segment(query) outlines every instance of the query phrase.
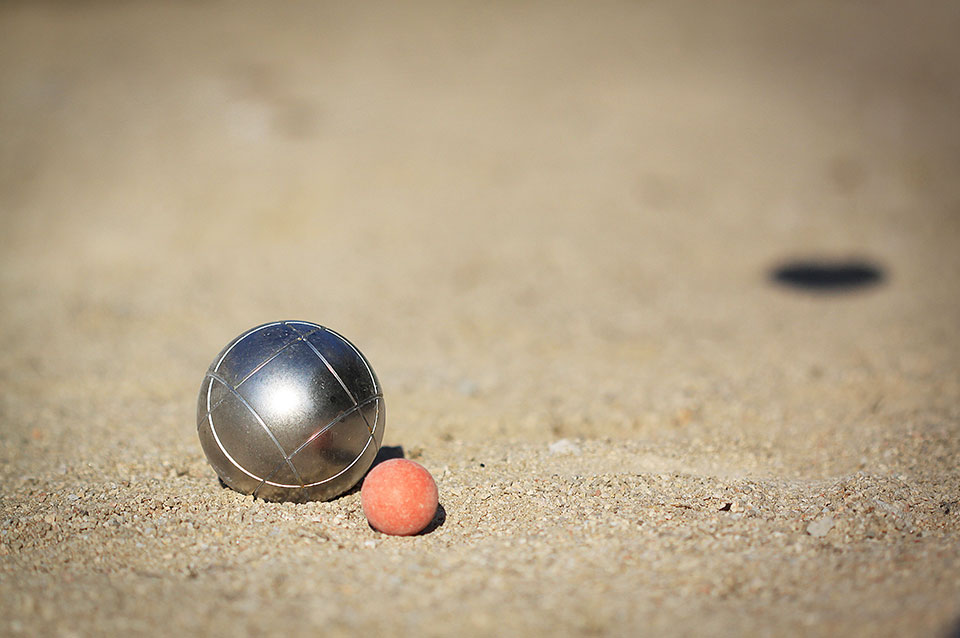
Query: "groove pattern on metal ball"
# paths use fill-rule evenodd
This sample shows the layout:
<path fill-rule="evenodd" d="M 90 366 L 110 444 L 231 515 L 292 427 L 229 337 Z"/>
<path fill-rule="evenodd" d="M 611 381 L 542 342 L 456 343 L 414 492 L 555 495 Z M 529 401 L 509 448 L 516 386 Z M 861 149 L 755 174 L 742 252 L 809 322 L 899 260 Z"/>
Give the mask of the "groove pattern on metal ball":
<path fill-rule="evenodd" d="M 322 326 L 304 321 L 281 321 L 258 326 L 232 340 L 211 364 L 201 385 L 198 402 L 198 435 L 208 460 L 224 483 L 235 490 L 269 500 L 327 500 L 347 491 L 365 475 L 380 448 L 385 422 L 385 407 L 380 384 L 368 361 L 353 344 L 337 333 Z"/>

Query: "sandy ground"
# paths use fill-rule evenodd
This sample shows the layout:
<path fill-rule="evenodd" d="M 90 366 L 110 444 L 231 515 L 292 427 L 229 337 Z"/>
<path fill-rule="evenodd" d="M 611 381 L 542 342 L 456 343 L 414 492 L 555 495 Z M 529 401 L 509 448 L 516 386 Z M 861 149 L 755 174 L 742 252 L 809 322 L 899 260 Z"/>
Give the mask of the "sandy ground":
<path fill-rule="evenodd" d="M 92 636 L 159 633 L 190 635 L 784 635 L 943 636 L 960 630 L 960 15 L 957 3 L 848 2 L 449 4 L 357 8 L 295 3 L 5 3 L 0 6 L 0 295 L 0 635 Z M 411 538 L 382 537 L 366 526 L 356 491 L 332 502 L 269 504 L 220 488 L 196 437 L 195 396 L 209 360 L 236 334 L 265 320 L 315 320 L 348 335 L 374 363 L 390 410 L 384 443 L 435 473 L 445 514 L 431 533 Z M 850 293 L 814 294 L 771 284 L 769 269 L 796 257 L 870 258 L 887 273 L 882 284 Z"/>

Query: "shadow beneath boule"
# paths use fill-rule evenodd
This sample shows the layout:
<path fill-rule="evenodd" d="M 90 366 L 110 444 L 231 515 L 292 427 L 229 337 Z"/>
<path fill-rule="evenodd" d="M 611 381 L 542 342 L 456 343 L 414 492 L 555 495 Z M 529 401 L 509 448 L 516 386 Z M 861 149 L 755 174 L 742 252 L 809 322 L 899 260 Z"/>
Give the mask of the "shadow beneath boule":
<path fill-rule="evenodd" d="M 398 445 L 399 446 L 382 446 L 379 450 L 370 468 L 370 471 L 379 464 L 385 461 L 393 459 L 401 459 L 406 458 L 404 448 Z"/>

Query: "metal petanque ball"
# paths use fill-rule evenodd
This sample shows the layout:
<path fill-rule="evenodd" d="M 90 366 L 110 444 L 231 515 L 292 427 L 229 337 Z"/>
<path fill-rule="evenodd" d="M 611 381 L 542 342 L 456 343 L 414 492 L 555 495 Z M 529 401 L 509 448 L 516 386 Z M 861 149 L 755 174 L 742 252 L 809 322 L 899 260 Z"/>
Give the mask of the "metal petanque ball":
<path fill-rule="evenodd" d="M 385 421 L 385 408 L 380 384 L 368 361 L 351 342 L 332 330 L 305 321 L 281 321 L 258 326 L 233 339 L 214 360 L 203 379 L 198 400 L 198 432 L 205 455 L 223 482 L 234 490 L 268 500 L 325 500 L 340 495 L 355 485 L 370 467 L 381 445 Z"/>

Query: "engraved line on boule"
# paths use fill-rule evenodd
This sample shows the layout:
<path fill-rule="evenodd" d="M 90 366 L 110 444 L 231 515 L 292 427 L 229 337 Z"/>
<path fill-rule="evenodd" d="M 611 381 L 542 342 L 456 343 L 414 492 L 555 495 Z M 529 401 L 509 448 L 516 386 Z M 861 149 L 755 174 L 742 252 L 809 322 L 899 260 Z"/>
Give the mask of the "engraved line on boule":
<path fill-rule="evenodd" d="M 375 440 L 375 436 L 372 432 L 368 438 L 367 442 L 362 450 L 350 464 L 338 473 L 321 481 L 303 486 L 305 488 L 313 487 L 332 480 L 340 476 L 354 466 L 366 452 L 371 442 Z M 365 401 L 363 405 L 357 407 L 360 408 L 372 401 L 377 401 L 378 405 L 380 400 L 382 400 L 382 395 L 379 394 Z"/>
<path fill-rule="evenodd" d="M 238 390 L 240 386 L 253 376 L 257 372 L 277 357 L 285 350 L 290 347 L 312 335 L 322 331 L 322 326 L 305 335 L 299 337 L 285 344 L 261 363 L 259 364 L 240 381 L 233 386 L 233 390 Z M 212 412 L 221 405 L 228 395 L 221 398 L 213 407 L 209 407 L 209 392 L 208 394 L 208 409 L 206 414 L 198 420 L 198 429 L 201 422 L 209 417 Z M 215 367 L 214 372 L 218 372 Z"/>
<path fill-rule="evenodd" d="M 208 420 L 213 437 L 224 456 L 239 470 L 252 478 L 261 482 L 257 490 L 262 486 L 265 480 L 247 470 L 228 453 L 218 436 L 213 422 L 212 411 L 208 413 Z M 303 486 L 302 479 L 297 479 L 300 480 L 300 485 L 292 485 L 276 483 L 269 483 L 277 487 L 296 488 Z M 208 385 L 207 400 L 208 406 L 211 396 L 212 382 Z M 274 475 L 284 463 L 282 462 L 266 477 L 268 478 Z M 226 398 L 225 396 L 218 404 L 222 403 Z M 222 380 L 217 380 L 222 383 Z"/>
<path fill-rule="evenodd" d="M 365 357 L 349 340 L 335 331 L 325 327 L 324 330 L 338 338 L 345 344 L 354 351 L 356 355 L 364 365 L 369 375 L 376 394 L 383 394 L 376 377 Z M 361 410 L 361 416 L 372 436 L 374 431 L 365 415 Z M 377 406 L 378 409 L 377 418 L 379 417 L 379 402 Z"/>
<path fill-rule="evenodd" d="M 207 417 L 213 437 L 223 455 L 227 458 L 227 460 L 243 473 L 262 483 L 263 479 L 253 474 L 247 470 L 234 459 L 227 451 L 225 447 L 220 440 L 218 436 L 211 417 L 212 416 L 210 411 L 208 411 Z M 212 382 L 208 385 L 207 402 L 209 406 Z"/>
<path fill-rule="evenodd" d="M 369 447 L 370 443 L 374 441 L 375 437 L 371 433 L 364 447 L 351 463 L 336 474 L 332 476 L 317 482 L 303 485 L 303 488 L 311 488 L 333 480 L 342 475 L 353 467 L 363 456 Z"/>
<path fill-rule="evenodd" d="M 322 327 L 322 330 L 327 332 L 333 335 L 339 339 L 352 350 L 363 364 L 367 371 L 373 385 L 376 394 L 383 395 L 377 379 L 365 356 L 347 339 L 342 335 L 335 331 L 327 327 Z M 373 431 L 365 415 L 361 412 L 361 415 L 372 434 Z M 378 415 L 379 413 L 379 402 L 378 404 Z M 306 342 L 310 345 L 310 342 Z"/>
<path fill-rule="evenodd" d="M 304 335 L 288 324 L 284 324 L 294 330 L 299 336 L 295 339 L 285 344 L 269 357 L 259 364 L 234 386 L 235 390 L 257 372 L 280 355 L 283 351 L 301 341 L 303 341 L 308 337 L 321 331 L 321 328 Z"/>
<path fill-rule="evenodd" d="M 287 463 L 302 488 L 303 480 L 294 466 L 287 456 L 282 446 L 260 416 L 239 392 L 226 383 L 223 378 L 213 372 L 208 372 L 207 375 L 223 384 L 249 411 L 254 417 L 273 442 L 284 457 Z M 211 417 L 210 422 L 212 428 L 213 422 Z"/>
<path fill-rule="evenodd" d="M 324 326 L 311 322 L 300 320 L 287 320 L 280 322 L 296 331 L 294 324 L 302 326 L 306 326 L 313 329 L 310 334 L 322 331 L 327 330 Z"/>
<path fill-rule="evenodd" d="M 303 335 L 294 326 L 288 326 L 299 334 L 301 334 L 301 338 L 314 353 L 319 357 L 321 361 L 338 382 L 355 406 L 359 406 L 359 402 L 350 390 L 337 372 L 326 358 L 311 342 L 307 341 L 307 335 Z M 361 417 L 365 424 L 370 434 L 372 434 L 372 429 L 368 421 L 361 410 Z"/>
<path fill-rule="evenodd" d="M 265 478 L 261 480 L 260 484 L 253 490 L 252 495 L 256 498 L 259 491 L 264 485 L 269 483 L 272 486 L 294 488 L 300 490 L 304 489 L 302 485 L 298 486 L 295 485 L 291 486 L 269 482 L 269 479 L 275 475 L 284 464 L 282 460 Z"/>
<path fill-rule="evenodd" d="M 304 485 L 298 490 L 298 494 L 302 494 L 304 489 L 315 487 L 333 480 L 339 477 L 356 465 L 366 452 L 370 445 L 375 439 L 374 435 L 370 434 L 364 447 L 352 462 L 335 475 L 314 483 Z"/>
<path fill-rule="evenodd" d="M 297 454 L 310 443 L 333 426 L 354 412 L 361 411 L 361 408 L 373 402 L 382 398 L 382 395 L 378 394 L 344 411 L 333 420 L 311 436 L 288 456 L 291 458 Z"/>
<path fill-rule="evenodd" d="M 216 364 L 212 369 L 213 372 L 217 372 L 223 361 L 230 352 L 234 348 L 242 341 L 251 335 L 261 330 L 277 325 L 283 325 L 284 321 L 279 321 L 266 324 L 252 328 L 234 340 L 234 342 L 227 347 Z"/>
<path fill-rule="evenodd" d="M 299 334 L 301 338 L 320 359 L 327 369 L 335 378 L 351 400 L 356 406 L 358 402 L 343 380 L 330 363 L 324 356 L 313 344 L 306 340 L 308 336 L 314 334 L 319 331 L 315 331 L 309 335 L 305 335 L 296 329 L 293 325 L 288 326 Z"/>
<path fill-rule="evenodd" d="M 286 321 L 280 321 L 261 325 L 251 329 L 239 337 L 235 339 L 223 353 L 215 365 L 212 366 L 210 371 L 217 372 L 229 353 L 241 342 L 253 334 L 274 326 L 284 326 L 288 327 L 295 332 L 298 336 L 294 339 L 284 344 L 277 352 L 272 355 L 265 361 L 260 364 L 250 373 L 234 386 L 234 388 L 238 387 L 252 375 L 286 348 L 311 335 L 324 330 L 325 328 L 316 324 L 306 324 L 315 327 L 312 331 L 305 335 L 296 329 Z"/>
<path fill-rule="evenodd" d="M 364 447 L 352 462 L 342 470 L 336 474 L 324 480 L 309 484 L 305 484 L 301 489 L 311 488 L 333 480 L 339 477 L 356 465 L 366 452 L 369 447 L 371 442 L 374 441 L 374 437 L 371 433 Z"/>
<path fill-rule="evenodd" d="M 371 429 L 371 435 L 376 431 L 379 420 L 380 414 L 380 406 L 383 399 L 382 394 L 380 396 L 380 400 L 376 401 L 376 412 L 375 416 L 374 423 Z"/>
<path fill-rule="evenodd" d="M 207 383 L 207 393 L 206 391 L 207 399 L 207 409 L 204 415 L 197 420 L 197 429 L 199 430 L 203 422 L 209 419 L 213 411 L 221 405 L 225 399 L 227 395 L 218 400 L 218 402 L 212 407 L 210 406 L 211 394 L 212 379 L 205 376 L 203 383 Z"/>
<path fill-rule="evenodd" d="M 376 393 L 382 394 L 382 392 L 377 379 L 365 356 L 347 339 L 344 336 L 329 328 L 325 327 L 322 329 L 332 334 L 343 341 L 347 346 L 351 348 L 363 363 L 367 370 L 373 384 Z"/>
<path fill-rule="evenodd" d="M 335 425 L 352 414 L 373 402 L 377 402 L 378 414 L 379 419 L 379 402 L 383 399 L 382 394 L 378 394 L 340 413 L 337 417 L 327 424 L 302 444 L 284 460 L 288 462 L 311 442 Z M 254 491 L 254 496 L 266 484 L 278 487 L 297 487 L 306 488 L 313 487 L 332 480 L 354 465 L 365 452 L 369 445 L 369 441 L 374 438 L 375 429 L 368 437 L 368 442 L 354 460 L 345 468 L 336 474 L 317 482 L 298 486 L 291 486 L 270 482 L 269 480 L 284 463 L 282 460 L 261 482 Z"/>

